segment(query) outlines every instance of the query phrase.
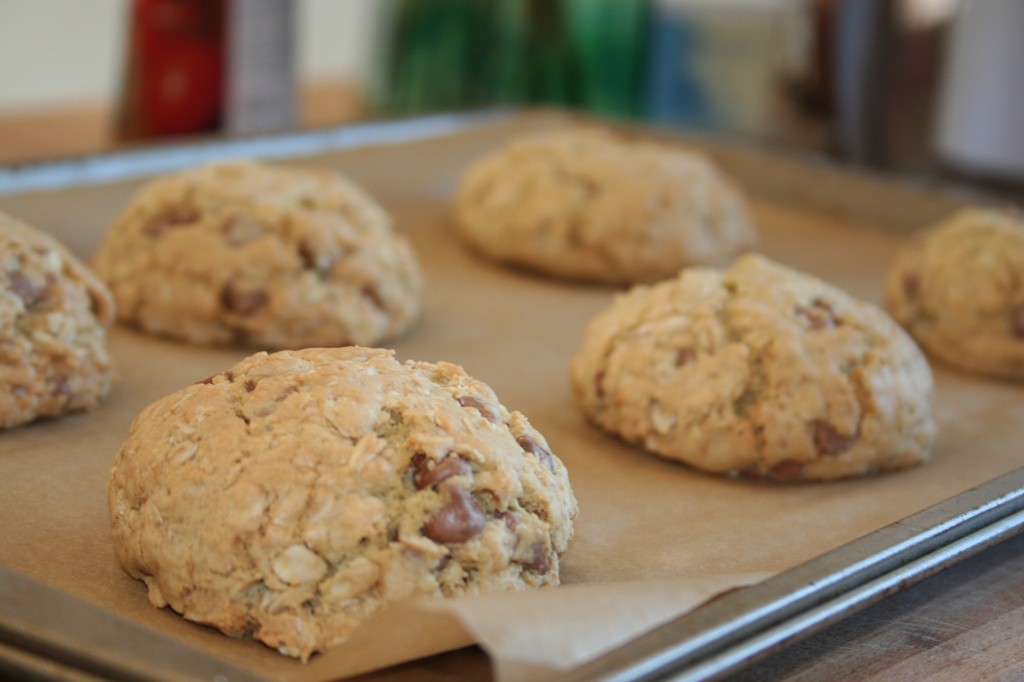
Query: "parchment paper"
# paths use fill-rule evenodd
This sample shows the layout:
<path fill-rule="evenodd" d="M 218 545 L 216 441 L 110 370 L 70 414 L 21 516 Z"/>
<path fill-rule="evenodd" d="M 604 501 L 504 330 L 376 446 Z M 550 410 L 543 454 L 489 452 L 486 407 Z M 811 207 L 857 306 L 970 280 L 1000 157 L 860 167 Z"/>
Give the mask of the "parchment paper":
<path fill-rule="evenodd" d="M 349 643 L 303 666 L 251 641 L 235 640 L 148 605 L 143 586 L 121 572 L 111 547 L 105 494 L 109 467 L 133 417 L 149 402 L 231 365 L 251 351 L 191 347 L 116 328 L 110 342 L 123 378 L 108 401 L 92 412 L 41 422 L 0 434 L 0 563 L 267 677 L 310 681 L 330 679 L 477 642 L 491 655 L 496 676 L 505 680 L 536 679 L 582 662 L 730 588 L 759 581 L 1021 465 L 1021 387 L 936 367 L 935 411 L 941 430 L 931 463 L 913 470 L 867 479 L 825 484 L 780 485 L 713 477 L 658 459 L 588 427 L 570 396 L 566 363 L 580 346 L 584 323 L 609 303 L 614 289 L 550 281 L 477 259 L 453 238 L 446 206 L 462 169 L 479 155 L 522 131 L 569 124 L 563 116 L 539 113 L 436 139 L 331 153 L 294 162 L 341 169 L 376 195 L 415 244 L 426 272 L 424 312 L 416 328 L 393 344 L 400 359 L 455 362 L 494 388 L 502 403 L 527 415 L 567 465 L 580 506 L 575 538 L 562 563 L 563 587 L 538 592 L 404 605 L 381 613 L 361 628 Z M 721 156 L 754 195 L 764 254 L 839 285 L 855 295 L 880 304 L 883 274 L 907 231 L 925 217 L 937 217 L 957 203 L 947 196 L 917 192 L 876 180 L 860 180 L 742 150 L 728 150 Z M 92 253 L 105 226 L 139 185 L 130 182 L 0 198 L 0 208 L 55 234 L 83 258 Z"/>

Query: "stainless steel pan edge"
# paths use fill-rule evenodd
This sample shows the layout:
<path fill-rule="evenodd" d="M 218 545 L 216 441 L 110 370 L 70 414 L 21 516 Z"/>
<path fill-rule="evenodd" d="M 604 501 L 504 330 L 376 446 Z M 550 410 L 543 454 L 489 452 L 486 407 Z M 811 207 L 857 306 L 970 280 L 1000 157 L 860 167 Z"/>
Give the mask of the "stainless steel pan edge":
<path fill-rule="evenodd" d="M 678 680 L 705 680 L 718 678 L 849 615 L 999 541 L 1024 530 L 1024 467 L 885 527 L 754 586 L 731 593 L 659 627 L 560 677 L 559 682 L 673 679 Z"/>
<path fill-rule="evenodd" d="M 476 111 L 434 114 L 404 119 L 374 121 L 331 128 L 246 137 L 173 140 L 134 148 L 125 148 L 105 153 L 7 166 L 0 165 L 0 196 L 31 192 L 47 191 L 149 177 L 176 171 L 199 164 L 241 157 L 281 159 L 373 145 L 394 144 L 443 136 L 492 122 L 510 120 L 515 114 L 507 109 L 488 109 Z"/>

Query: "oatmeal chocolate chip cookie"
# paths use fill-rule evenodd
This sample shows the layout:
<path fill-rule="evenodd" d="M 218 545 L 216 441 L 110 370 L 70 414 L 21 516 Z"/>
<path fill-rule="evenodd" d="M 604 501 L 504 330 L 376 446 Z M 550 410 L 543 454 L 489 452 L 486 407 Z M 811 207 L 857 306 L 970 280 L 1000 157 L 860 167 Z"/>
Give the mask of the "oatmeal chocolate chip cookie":
<path fill-rule="evenodd" d="M 36 419 L 94 407 L 111 389 L 116 373 L 107 348 L 106 329 L 113 321 L 114 309 L 110 293 L 94 275 L 56 240 L 20 221 L 0 212 L 0 358 L 0 428 L 13 427 Z"/>
<path fill-rule="evenodd" d="M 886 304 L 895 319 L 907 329 L 931 356 L 950 365 L 991 376 L 1024 381 L 1024 215 L 992 210 L 968 209 L 960 212 L 926 232 L 893 263 L 886 281 Z"/>
<path fill-rule="evenodd" d="M 450 363 L 397 362 L 388 351 L 352 347 L 257 353 L 230 369 L 151 404 L 137 417 L 112 469 L 108 496 L 116 554 L 127 573 L 146 582 L 151 602 L 236 636 L 251 636 L 287 655 L 306 658 L 344 640 L 361 620 L 389 602 L 422 596 L 452 596 L 559 584 L 559 557 L 570 540 L 576 504 L 564 466 L 522 414 L 504 408 L 489 387 Z"/>
<path fill-rule="evenodd" d="M 151 333 L 202 344 L 233 344 L 277 348 L 376 343 L 405 331 L 418 315 L 421 280 L 419 265 L 408 241 L 393 232 L 388 215 L 367 193 L 328 169 L 300 170 L 243 161 L 200 167 L 159 179 L 145 186 L 110 227 L 93 263 L 97 272 L 111 288 L 122 320 Z"/>
<path fill-rule="evenodd" d="M 455 204 L 456 226 L 466 241 L 488 257 L 557 277 L 612 283 L 649 282 L 675 275 L 682 267 L 695 264 L 719 265 L 755 243 L 755 233 L 741 192 L 705 156 L 673 147 L 622 139 L 596 128 L 542 134 L 519 139 L 476 163 L 463 178 Z"/>
<path fill-rule="evenodd" d="M 584 345 L 571 364 L 572 384 L 587 418 L 599 427 L 658 454 L 713 473 L 784 479 L 830 479 L 904 468 L 926 459 L 936 431 L 930 408 L 932 377 L 926 359 L 908 335 L 879 308 L 854 299 L 837 288 L 754 255 L 746 255 L 727 271 L 699 267 L 685 270 L 677 278 L 623 293 L 587 326 Z"/>

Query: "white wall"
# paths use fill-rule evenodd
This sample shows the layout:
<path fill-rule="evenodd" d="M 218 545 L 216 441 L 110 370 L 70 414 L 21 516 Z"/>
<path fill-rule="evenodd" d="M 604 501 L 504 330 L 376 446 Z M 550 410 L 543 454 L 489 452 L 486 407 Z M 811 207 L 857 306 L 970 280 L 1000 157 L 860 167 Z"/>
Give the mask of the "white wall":
<path fill-rule="evenodd" d="M 119 90 L 127 33 L 129 0 L 0 0 L 0 111 L 30 110 L 70 103 L 115 101 Z M 297 51 L 296 56 L 298 74 L 301 80 L 347 77 L 362 82 L 369 70 L 373 44 L 378 31 L 381 3 L 377 0 L 296 0 Z"/>
<path fill-rule="evenodd" d="M 385 3 L 380 0 L 298 0 L 297 5 L 297 71 L 303 79 L 314 79 L 346 76 L 362 82 L 370 71 L 375 40 L 380 32 Z"/>
<path fill-rule="evenodd" d="M 120 72 L 125 31 L 127 0 L 0 0 L 0 109 L 27 109 L 112 97 L 120 85 Z"/>

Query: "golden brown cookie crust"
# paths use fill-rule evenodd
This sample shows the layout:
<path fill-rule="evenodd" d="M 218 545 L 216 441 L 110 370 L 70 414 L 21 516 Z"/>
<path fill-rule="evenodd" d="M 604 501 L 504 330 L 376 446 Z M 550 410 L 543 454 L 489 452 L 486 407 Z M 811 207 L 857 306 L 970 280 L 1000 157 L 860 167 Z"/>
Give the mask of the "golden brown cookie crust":
<path fill-rule="evenodd" d="M 117 375 L 107 347 L 106 328 L 113 321 L 114 307 L 109 291 L 89 270 L 55 239 L 12 217 L 0 213 L 0 357 L 0 429 L 15 426 L 37 419 L 92 408 L 111 390 Z"/>
<path fill-rule="evenodd" d="M 696 267 L 682 272 L 678 278 L 626 292 L 588 325 L 582 350 L 572 359 L 572 386 L 587 418 L 600 427 L 650 451 L 709 472 L 791 480 L 840 478 L 908 467 L 927 459 L 936 429 L 931 412 L 932 375 L 924 356 L 911 339 L 879 308 L 854 299 L 837 288 L 754 255 L 746 255 L 727 271 Z"/>
<path fill-rule="evenodd" d="M 890 269 L 886 283 L 886 305 L 896 320 L 910 332 L 930 355 L 948 365 L 991 376 L 1019 381 L 1024 380 L 1024 215 L 994 210 L 968 209 L 957 213 L 920 236 L 915 243 L 901 253 Z"/>
<path fill-rule="evenodd" d="M 114 294 L 121 319 L 148 332 L 200 344 L 233 344 L 277 348 L 355 344 L 371 345 L 401 334 L 418 316 L 422 282 L 418 262 L 407 239 L 393 232 L 388 214 L 365 192 L 333 171 L 278 167 L 254 162 L 235 162 L 200 167 L 155 180 L 144 187 L 109 228 L 92 263 Z"/>
<path fill-rule="evenodd" d="M 411 598 L 515 590 L 559 584 L 559 557 L 569 542 L 576 505 L 564 466 L 522 414 L 505 409 L 488 386 L 449 363 L 398 363 L 390 352 L 362 347 L 257 353 L 225 372 L 155 402 L 139 415 L 112 468 L 109 495 L 115 550 L 124 570 L 147 583 L 151 602 L 236 636 L 251 636 L 285 654 L 305 658 L 345 639 L 363 618 L 390 602 Z"/>
<path fill-rule="evenodd" d="M 620 139 L 604 131 L 590 128 L 552 132 L 521 138 L 480 160 L 464 175 L 455 203 L 456 224 L 462 237 L 478 251 L 494 259 L 556 277 L 611 283 L 651 282 L 675 275 L 684 265 L 722 265 L 755 243 L 757 237 L 741 192 L 710 160 L 699 154 L 653 143 Z"/>

